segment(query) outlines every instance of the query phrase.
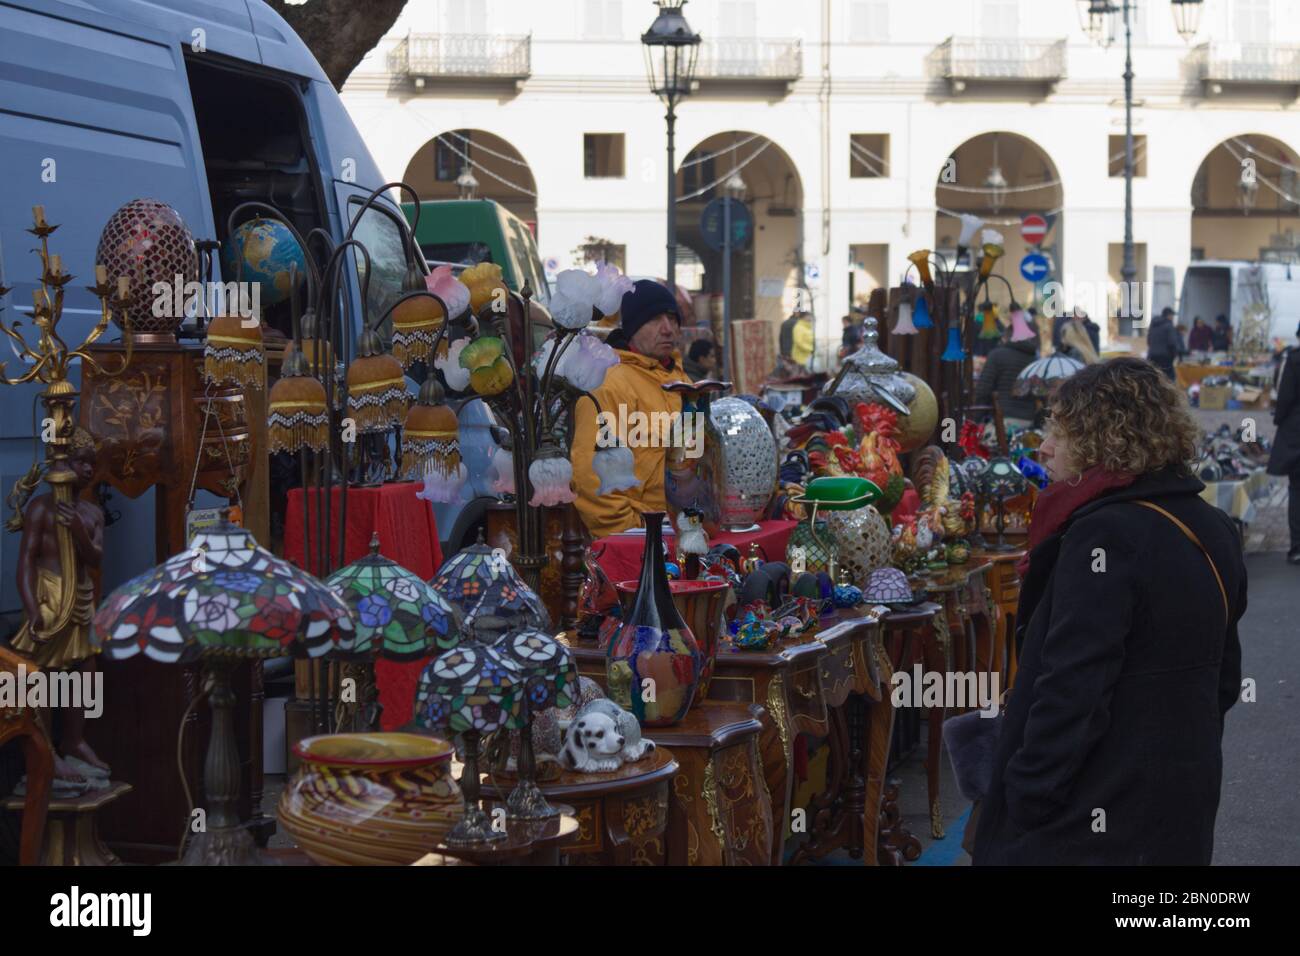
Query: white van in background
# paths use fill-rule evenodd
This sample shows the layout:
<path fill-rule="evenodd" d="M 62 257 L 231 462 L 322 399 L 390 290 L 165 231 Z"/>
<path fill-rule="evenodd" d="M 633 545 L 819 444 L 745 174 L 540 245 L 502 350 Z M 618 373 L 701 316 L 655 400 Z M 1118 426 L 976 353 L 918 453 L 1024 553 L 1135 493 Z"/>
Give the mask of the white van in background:
<path fill-rule="evenodd" d="M 1289 344 L 1295 336 L 1297 326 L 1300 322 L 1300 265 L 1250 262 L 1237 260 L 1206 260 L 1191 263 L 1184 274 L 1178 310 L 1178 323 L 1190 329 L 1196 316 L 1212 325 L 1218 314 L 1227 316 L 1235 335 L 1240 327 L 1243 314 L 1257 304 L 1266 306 L 1269 316 L 1269 338 Z"/>

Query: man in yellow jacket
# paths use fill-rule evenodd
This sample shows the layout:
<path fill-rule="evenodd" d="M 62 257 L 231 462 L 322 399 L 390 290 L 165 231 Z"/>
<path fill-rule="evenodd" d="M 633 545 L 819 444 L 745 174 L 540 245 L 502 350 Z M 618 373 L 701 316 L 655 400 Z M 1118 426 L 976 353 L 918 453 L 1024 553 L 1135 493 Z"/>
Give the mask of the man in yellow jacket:
<path fill-rule="evenodd" d="M 616 350 L 621 364 L 610 368 L 602 385 L 592 393 L 601 407 L 615 421 L 663 422 L 665 412 L 675 421 L 681 410 L 681 398 L 661 388 L 666 383 L 687 379 L 676 347 L 681 322 L 675 298 L 665 286 L 652 280 L 641 280 L 623 298 L 620 309 L 620 326 L 608 335 L 607 343 Z M 642 512 L 666 511 L 665 472 L 667 453 L 663 435 L 650 428 L 650 440 L 631 443 L 635 475 L 641 485 L 624 491 L 598 495 L 600 481 L 591 465 L 600 431 L 594 404 L 581 398 L 576 405 L 574 438 L 571 455 L 577 509 L 592 536 L 597 538 L 642 526 Z"/>

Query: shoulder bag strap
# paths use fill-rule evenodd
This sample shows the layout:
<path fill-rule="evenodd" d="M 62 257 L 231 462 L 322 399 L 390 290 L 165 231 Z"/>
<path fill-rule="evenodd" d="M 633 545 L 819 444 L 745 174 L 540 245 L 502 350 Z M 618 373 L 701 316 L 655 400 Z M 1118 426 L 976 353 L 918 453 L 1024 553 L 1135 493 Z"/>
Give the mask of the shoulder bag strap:
<path fill-rule="evenodd" d="M 1225 616 L 1231 623 L 1230 608 L 1224 585 L 1219 571 L 1212 558 L 1198 537 L 1185 523 L 1168 511 L 1150 501 L 1138 499 L 1134 503 L 1155 511 L 1161 514 L 1175 524 L 1189 540 L 1193 542 L 1206 558 L 1213 572 L 1221 594 L 1225 610 Z"/>

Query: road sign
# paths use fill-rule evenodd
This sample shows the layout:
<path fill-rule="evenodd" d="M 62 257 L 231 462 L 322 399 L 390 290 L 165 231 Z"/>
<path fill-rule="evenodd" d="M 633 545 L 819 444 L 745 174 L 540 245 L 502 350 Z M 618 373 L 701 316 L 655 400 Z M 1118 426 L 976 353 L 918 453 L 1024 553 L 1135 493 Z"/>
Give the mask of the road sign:
<path fill-rule="evenodd" d="M 1050 265 L 1046 256 L 1038 253 L 1030 253 L 1022 258 L 1020 265 L 1020 272 L 1026 280 L 1037 283 L 1047 277 L 1050 271 Z"/>
<path fill-rule="evenodd" d="M 821 275 L 819 266 L 815 263 L 805 263 L 804 271 L 805 273 L 805 281 L 810 285 L 814 285 L 818 283 Z"/>
<path fill-rule="evenodd" d="M 724 204 L 730 204 L 731 232 L 731 243 L 733 250 L 744 248 L 752 238 L 753 230 L 753 218 L 748 207 L 741 201 L 728 197 L 720 197 L 712 200 L 707 204 L 701 214 L 700 227 L 704 241 L 712 250 L 719 251 L 723 248 L 724 218 Z"/>
<path fill-rule="evenodd" d="M 1021 226 L 1021 236 L 1029 245 L 1040 245 L 1046 235 L 1048 225 L 1044 217 L 1037 214 L 1029 214 L 1023 218 Z"/>

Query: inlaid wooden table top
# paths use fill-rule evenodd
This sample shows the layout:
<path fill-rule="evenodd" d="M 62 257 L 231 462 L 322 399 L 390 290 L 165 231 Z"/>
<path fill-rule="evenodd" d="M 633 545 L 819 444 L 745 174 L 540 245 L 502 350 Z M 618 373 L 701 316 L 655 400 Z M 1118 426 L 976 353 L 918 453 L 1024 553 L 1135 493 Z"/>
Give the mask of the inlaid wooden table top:
<path fill-rule="evenodd" d="M 563 772 L 555 779 L 538 781 L 538 787 L 549 798 L 591 798 L 641 788 L 662 780 L 670 780 L 679 767 L 670 749 L 659 745 L 654 727 L 643 730 L 645 736 L 656 742 L 656 749 L 640 761 L 623 764 L 617 771 L 596 773 Z M 513 774 L 498 771 L 483 777 L 482 790 L 485 795 L 502 797 L 513 789 L 518 778 Z"/>
<path fill-rule="evenodd" d="M 995 551 L 977 550 L 971 553 L 971 562 L 985 562 L 993 564 L 1010 563 L 1017 563 L 1027 550 L 1027 545 L 1018 542 L 1016 548 L 1010 551 Z"/>
<path fill-rule="evenodd" d="M 675 746 L 719 749 L 748 735 L 756 735 L 762 731 L 762 723 L 751 712 L 752 703 L 707 700 L 693 706 L 684 719 L 676 724 L 666 728 L 646 728 L 644 733 L 658 744 L 661 739 Z"/>
<path fill-rule="evenodd" d="M 107 788 L 87 791 L 79 795 L 68 797 L 51 797 L 48 808 L 51 813 L 70 813 L 89 812 L 97 809 L 132 791 L 134 787 L 129 783 L 114 780 Z M 26 795 L 9 798 L 3 805 L 7 811 L 22 811 L 25 805 Z"/>
<path fill-rule="evenodd" d="M 933 602 L 922 602 L 914 606 L 896 610 L 892 610 L 883 617 L 882 622 L 887 626 L 907 626 L 917 624 L 928 620 L 942 609 L 940 605 Z"/>
<path fill-rule="evenodd" d="M 973 575 L 991 568 L 994 562 L 985 557 L 976 558 L 973 554 L 966 564 L 950 565 L 947 569 L 930 573 L 923 578 L 925 591 L 942 592 L 958 590 L 966 586 Z"/>

